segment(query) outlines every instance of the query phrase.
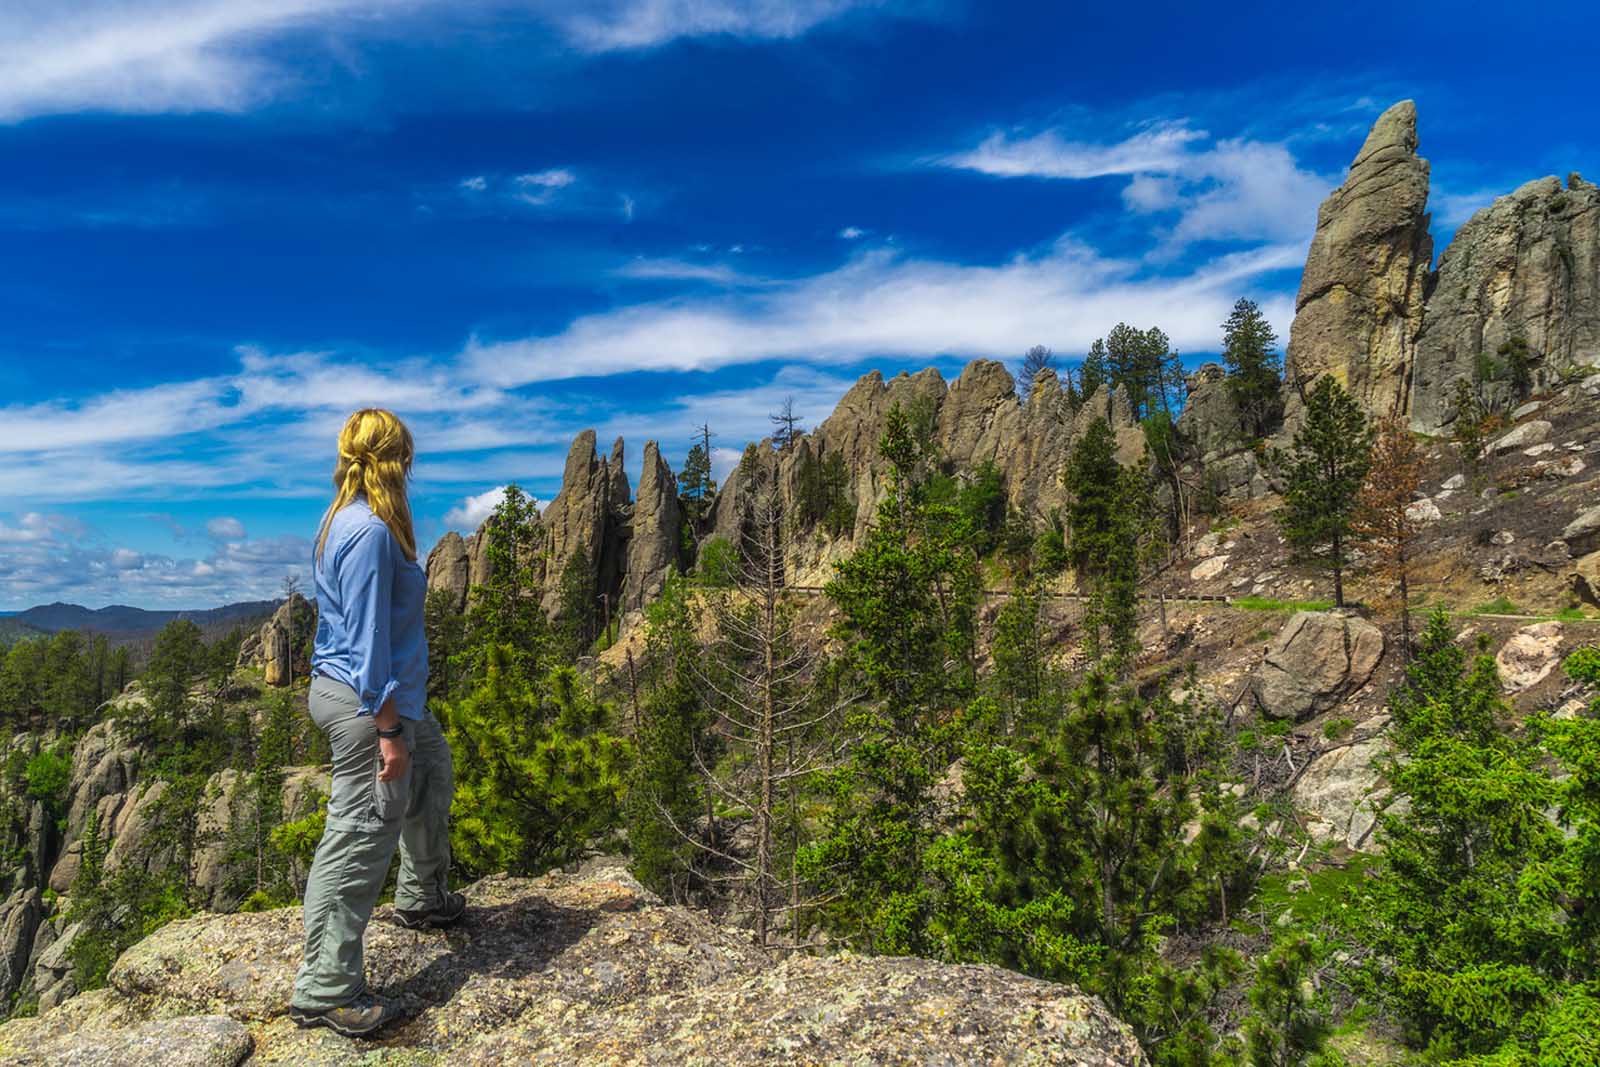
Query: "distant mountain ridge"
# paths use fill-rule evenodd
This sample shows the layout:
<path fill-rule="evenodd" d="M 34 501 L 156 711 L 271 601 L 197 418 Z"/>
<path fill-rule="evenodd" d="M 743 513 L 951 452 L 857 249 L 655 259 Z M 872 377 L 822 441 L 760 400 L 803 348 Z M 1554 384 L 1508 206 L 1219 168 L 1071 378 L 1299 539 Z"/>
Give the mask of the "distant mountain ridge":
<path fill-rule="evenodd" d="M 149 610 L 123 605 L 112 605 L 99 609 L 91 609 L 78 605 L 59 602 L 32 607 L 9 615 L 8 620 L 48 634 L 73 629 L 115 635 L 133 635 L 153 633 L 173 621 L 184 619 L 194 622 L 203 628 L 258 620 L 271 614 L 279 602 L 266 600 L 234 603 L 210 609 L 190 610 Z"/>

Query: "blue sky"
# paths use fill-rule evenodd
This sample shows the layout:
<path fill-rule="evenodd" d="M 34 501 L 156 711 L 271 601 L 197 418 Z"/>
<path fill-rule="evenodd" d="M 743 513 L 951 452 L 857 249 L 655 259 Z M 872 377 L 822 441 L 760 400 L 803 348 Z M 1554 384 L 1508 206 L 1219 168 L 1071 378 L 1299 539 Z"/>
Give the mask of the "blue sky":
<path fill-rule="evenodd" d="M 1014 360 L 1034 342 L 1072 359 L 1119 320 L 1163 327 L 1191 360 L 1215 350 L 1225 310 L 1241 294 L 1260 300 L 1284 336 L 1318 201 L 1338 182 L 1376 113 L 1399 98 L 1417 98 L 1439 248 L 1472 210 L 1530 178 L 1600 169 L 1590 52 L 1600 18 L 1589 5 L 1370 4 L 1285 13 L 1285 5 L 1105 5 L 897 0 L 92 0 L 0 10 L 0 611 L 52 600 L 191 607 L 274 594 L 286 572 L 301 570 L 326 496 L 334 433 L 353 406 L 390 405 L 411 422 L 421 450 L 413 496 L 421 541 L 473 526 L 505 482 L 553 495 L 569 440 L 584 427 L 627 438 L 631 469 L 651 437 L 678 466 L 696 423 L 711 423 L 724 467 L 788 394 L 812 426 L 861 372 L 937 366 L 950 376 L 976 355 Z"/>

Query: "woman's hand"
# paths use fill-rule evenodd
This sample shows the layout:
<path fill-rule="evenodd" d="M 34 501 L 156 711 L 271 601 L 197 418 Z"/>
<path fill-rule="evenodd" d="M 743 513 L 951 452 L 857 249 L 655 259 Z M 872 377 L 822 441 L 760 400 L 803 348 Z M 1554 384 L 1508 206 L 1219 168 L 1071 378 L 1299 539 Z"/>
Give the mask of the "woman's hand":
<path fill-rule="evenodd" d="M 377 777 L 380 782 L 391 782 L 400 778 L 408 768 L 411 756 L 403 736 L 392 738 L 379 738 L 379 749 L 383 764 Z"/>

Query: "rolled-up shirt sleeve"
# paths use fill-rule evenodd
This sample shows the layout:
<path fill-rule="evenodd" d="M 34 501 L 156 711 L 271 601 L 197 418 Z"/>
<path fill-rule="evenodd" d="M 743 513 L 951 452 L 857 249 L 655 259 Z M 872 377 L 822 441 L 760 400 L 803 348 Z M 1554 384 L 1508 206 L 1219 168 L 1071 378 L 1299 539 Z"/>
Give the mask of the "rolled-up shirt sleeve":
<path fill-rule="evenodd" d="M 352 671 L 363 714 L 376 714 L 400 683 L 392 671 L 391 626 L 391 601 L 394 576 L 394 552 L 392 536 L 382 523 L 370 523 L 354 534 L 345 547 L 336 571 L 341 600 L 346 609 L 352 654 Z"/>

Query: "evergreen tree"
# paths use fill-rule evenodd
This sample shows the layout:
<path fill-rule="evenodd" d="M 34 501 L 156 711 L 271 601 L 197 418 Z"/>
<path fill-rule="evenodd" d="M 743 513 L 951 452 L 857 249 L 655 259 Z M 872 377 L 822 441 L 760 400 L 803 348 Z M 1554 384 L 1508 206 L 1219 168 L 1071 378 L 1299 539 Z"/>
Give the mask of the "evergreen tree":
<path fill-rule="evenodd" d="M 1486 447 L 1489 416 L 1476 389 L 1464 378 L 1456 382 L 1454 394 L 1455 418 L 1452 424 L 1452 438 L 1473 487 L 1477 489 L 1482 479 L 1482 458 Z"/>
<path fill-rule="evenodd" d="M 586 547 L 580 544 L 563 566 L 558 589 L 558 603 L 555 621 L 563 663 L 572 663 L 587 652 L 599 633 L 600 617 L 599 592 L 596 581 L 596 572 Z"/>
<path fill-rule="evenodd" d="M 1256 302 L 1241 297 L 1236 303 L 1224 325 L 1223 356 L 1227 370 L 1226 384 L 1248 435 L 1254 439 L 1269 436 L 1282 417 L 1281 382 L 1282 360 L 1275 350 L 1277 337 Z"/>
<path fill-rule="evenodd" d="M 1344 606 L 1343 574 L 1348 546 L 1357 535 L 1354 526 L 1358 493 L 1372 462 L 1373 432 L 1359 406 L 1331 376 L 1320 377 L 1306 400 L 1305 422 L 1297 432 L 1287 456 L 1277 456 L 1287 481 L 1283 504 L 1276 516 L 1286 541 L 1303 557 L 1322 561 L 1333 573 L 1335 605 Z"/>
<path fill-rule="evenodd" d="M 712 459 L 708 443 L 697 440 L 691 447 L 677 479 L 682 510 L 694 525 L 702 522 L 710 512 L 717 486 L 712 476 Z"/>
<path fill-rule="evenodd" d="M 1583 716 L 1564 721 L 1538 714 L 1524 730 L 1509 729 L 1494 659 L 1482 647 L 1473 655 L 1458 643 L 1446 612 L 1431 616 L 1403 684 L 1391 695 L 1395 757 L 1384 769 L 1395 800 L 1379 817 L 1380 864 L 1357 913 L 1369 918 L 1374 988 L 1398 1012 L 1427 1062 L 1572 1064 L 1593 1062 L 1599 1048 L 1600 998 L 1593 992 L 1600 973 L 1600 787 L 1600 701 Z M 1580 682 L 1600 682 L 1600 653 L 1590 648 L 1568 659 L 1567 673 Z"/>
<path fill-rule="evenodd" d="M 1079 391 L 1082 401 L 1086 402 L 1098 391 L 1110 383 L 1110 362 L 1104 339 L 1095 339 L 1081 364 L 1079 375 Z M 1107 415 L 1111 412 L 1107 400 Z"/>
<path fill-rule="evenodd" d="M 545 542 L 534 500 L 513 484 L 507 486 L 503 498 L 487 522 L 485 550 L 488 574 L 483 584 L 471 587 L 460 643 L 460 667 L 445 667 L 452 691 L 462 684 L 475 684 L 485 677 L 487 657 L 492 649 L 506 657 L 506 667 L 525 680 L 541 677 L 549 665 L 549 627 L 541 602 L 540 573 Z M 431 640 L 436 634 L 445 639 L 443 648 L 449 648 L 449 633 L 441 626 L 435 602 L 434 626 L 428 631 Z"/>
<path fill-rule="evenodd" d="M 594 697 L 585 681 L 569 668 L 556 669 L 535 683 L 519 676 L 512 657 L 504 647 L 489 649 L 484 677 L 464 699 L 441 705 L 439 717 L 454 754 L 456 787 L 452 818 L 452 849 L 459 868 L 475 876 L 504 871 L 529 875 L 575 859 L 593 838 L 617 826 L 630 752 L 628 743 L 610 733 L 611 708 Z"/>
<path fill-rule="evenodd" d="M 1115 459 L 1115 439 L 1106 420 L 1096 418 L 1073 447 L 1064 470 L 1064 482 L 1069 498 L 1066 522 L 1068 532 L 1067 559 L 1092 597 L 1085 618 L 1092 656 L 1109 655 L 1120 671 L 1129 666 L 1136 647 L 1136 611 L 1137 583 L 1144 554 L 1149 551 L 1152 507 L 1148 476 L 1143 466 L 1124 468 Z"/>
<path fill-rule="evenodd" d="M 674 576 L 645 610 L 647 622 L 642 677 L 634 680 L 636 717 L 633 735 L 638 754 L 630 773 L 625 812 L 633 872 L 645 884 L 672 901 L 685 902 L 700 880 L 696 861 L 701 858 L 689 831 L 700 812 L 709 812 L 712 799 L 702 764 L 716 765 L 719 750 L 709 730 L 710 714 L 695 684 L 696 661 L 703 655 L 691 616 L 686 583 Z"/>
<path fill-rule="evenodd" d="M 862 546 L 842 563 L 826 591 L 842 613 L 837 636 L 845 643 L 849 684 L 866 698 L 846 728 L 860 738 L 844 766 L 828 782 L 829 804 L 818 839 L 803 851 L 802 871 L 821 892 L 833 898 L 819 913 L 841 938 L 874 951 L 904 954 L 928 950 L 932 897 L 927 851 L 935 840 L 934 787 L 958 753 L 963 736 L 962 709 L 975 684 L 977 569 L 972 553 L 952 535 L 952 508 L 928 501 L 928 482 L 936 460 L 926 412 L 894 405 L 887 417 L 879 451 L 890 467 L 890 487 Z"/>

